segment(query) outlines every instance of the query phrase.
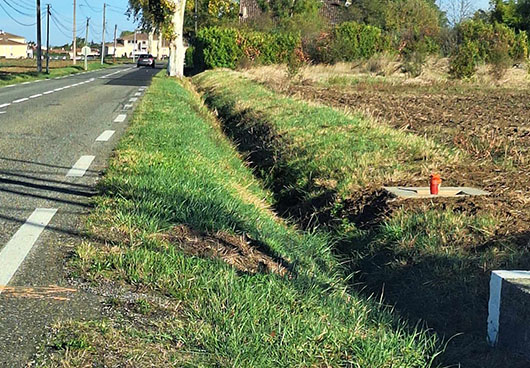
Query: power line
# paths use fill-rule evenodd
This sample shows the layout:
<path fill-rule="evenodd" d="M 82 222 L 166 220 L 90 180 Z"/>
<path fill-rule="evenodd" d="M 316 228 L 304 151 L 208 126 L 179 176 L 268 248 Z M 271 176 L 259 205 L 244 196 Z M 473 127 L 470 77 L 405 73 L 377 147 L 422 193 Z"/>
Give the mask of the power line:
<path fill-rule="evenodd" d="M 17 1 L 17 5 L 18 5 L 22 8 L 29 11 L 33 11 L 36 12 L 36 8 L 35 3 L 27 4 L 21 1 Z"/>
<path fill-rule="evenodd" d="M 0 8 L 5 12 L 7 16 L 13 20 L 13 21 L 22 26 L 29 27 L 35 26 L 37 22 L 30 24 L 23 23 L 14 18 L 6 9 L 2 4 L 0 1 Z"/>
<path fill-rule="evenodd" d="M 15 11 L 20 14 L 25 16 L 33 18 L 34 16 L 34 14 L 30 14 L 23 12 L 20 10 L 16 8 L 8 2 L 6 1 L 8 0 L 4 0 L 2 1 Z"/>
<path fill-rule="evenodd" d="M 101 13 L 101 10 L 99 10 L 90 6 L 87 0 L 84 0 L 84 1 L 86 5 L 90 9 L 94 12 L 99 13 Z"/>

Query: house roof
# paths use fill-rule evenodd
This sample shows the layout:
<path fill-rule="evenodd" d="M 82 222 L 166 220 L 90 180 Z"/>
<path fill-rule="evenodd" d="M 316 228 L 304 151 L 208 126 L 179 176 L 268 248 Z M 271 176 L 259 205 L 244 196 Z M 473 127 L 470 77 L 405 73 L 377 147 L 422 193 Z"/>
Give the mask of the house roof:
<path fill-rule="evenodd" d="M 24 39 L 24 37 L 23 36 L 19 36 L 11 33 L 6 32 L 0 29 L 0 37 L 5 36 L 7 38 L 11 38 Z"/>
<path fill-rule="evenodd" d="M 0 44 L 3 45 L 9 45 L 13 46 L 20 45 L 26 45 L 26 43 L 13 40 L 13 38 L 18 39 L 22 38 L 23 40 L 23 37 L 14 35 L 0 30 Z"/>
<path fill-rule="evenodd" d="M 136 36 L 136 40 L 139 41 L 146 41 L 149 39 L 149 35 L 146 33 L 137 33 Z M 123 37 L 120 37 L 121 40 L 134 40 L 134 34 L 130 34 Z M 157 41 L 158 39 L 158 35 L 159 34 L 155 33 L 153 35 L 153 40 Z"/>

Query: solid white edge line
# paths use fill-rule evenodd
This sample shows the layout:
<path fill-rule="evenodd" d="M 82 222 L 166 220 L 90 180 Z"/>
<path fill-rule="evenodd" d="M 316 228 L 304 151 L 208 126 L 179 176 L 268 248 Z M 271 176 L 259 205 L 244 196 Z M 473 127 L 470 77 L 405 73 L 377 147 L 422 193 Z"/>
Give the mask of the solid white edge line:
<path fill-rule="evenodd" d="M 120 114 L 115 118 L 114 122 L 119 123 L 124 122 L 127 116 L 126 114 Z"/>
<path fill-rule="evenodd" d="M 80 177 L 84 176 L 86 172 L 92 163 L 96 156 L 86 155 L 85 156 L 81 156 L 81 157 L 73 166 L 68 172 L 66 176 L 69 177 Z"/>
<path fill-rule="evenodd" d="M 2 266 L 0 269 L 0 286 L 7 286 L 18 269 L 28 254 L 31 250 L 41 234 L 56 213 L 58 209 L 44 208 L 36 208 L 26 221 L 13 236 L 0 253 L 0 263 Z M 0 294 L 4 289 L 0 288 Z"/>
<path fill-rule="evenodd" d="M 96 138 L 96 142 L 104 142 L 109 141 L 112 136 L 114 135 L 115 131 L 113 130 L 105 130 L 104 132 L 100 134 L 101 135 Z"/>

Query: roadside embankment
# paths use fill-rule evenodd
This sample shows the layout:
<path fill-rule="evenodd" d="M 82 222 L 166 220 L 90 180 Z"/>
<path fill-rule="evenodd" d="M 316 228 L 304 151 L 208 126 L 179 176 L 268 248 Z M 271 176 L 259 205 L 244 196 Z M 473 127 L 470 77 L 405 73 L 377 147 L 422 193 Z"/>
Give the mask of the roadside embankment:
<path fill-rule="evenodd" d="M 272 209 L 274 198 L 255 177 L 189 82 L 166 78 L 159 75 L 153 82 L 133 118 L 128 132 L 120 144 L 100 186 L 101 192 L 88 223 L 91 239 L 77 248 L 72 262 L 73 272 L 86 281 L 87 287 L 108 296 L 108 316 L 102 320 L 87 322 L 64 322 L 57 325 L 43 359 L 43 366 L 123 366 L 125 361 L 137 366 L 303 367 L 314 366 L 397 367 L 429 367 L 439 348 L 435 338 L 400 321 L 379 303 L 358 294 L 347 285 L 342 268 L 332 252 L 333 242 L 324 233 L 301 231 L 276 215 Z"/>
<path fill-rule="evenodd" d="M 462 364 L 469 367 L 523 366 L 516 357 L 488 349 L 485 338 L 485 323 L 487 316 L 489 270 L 510 266 L 514 268 L 521 264 L 523 254 L 509 242 L 495 242 L 495 234 L 499 226 L 499 215 L 492 206 L 487 205 L 488 198 L 443 198 L 423 200 L 395 200 L 380 189 L 384 185 L 407 186 L 425 186 L 431 172 L 447 172 L 456 167 L 473 166 L 473 161 L 468 154 L 451 145 L 437 143 L 428 136 L 419 136 L 393 128 L 362 113 L 357 114 L 276 93 L 240 73 L 226 70 L 214 70 L 197 75 L 193 79 L 208 106 L 218 114 L 224 131 L 235 143 L 257 175 L 274 194 L 274 207 L 281 216 L 296 220 L 305 229 L 319 228 L 337 242 L 334 251 L 348 266 L 355 283 L 367 286 L 365 292 L 378 294 L 411 321 L 424 321 L 442 337 L 449 340 L 441 364 Z"/>

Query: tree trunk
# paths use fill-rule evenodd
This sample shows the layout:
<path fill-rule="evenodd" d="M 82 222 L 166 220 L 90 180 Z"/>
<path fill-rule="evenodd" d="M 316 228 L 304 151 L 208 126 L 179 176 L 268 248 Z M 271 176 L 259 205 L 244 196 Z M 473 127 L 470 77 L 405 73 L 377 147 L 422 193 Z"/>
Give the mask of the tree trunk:
<path fill-rule="evenodd" d="M 183 30 L 184 20 L 185 0 L 173 0 L 175 7 L 175 12 L 172 19 L 172 23 L 174 32 L 174 36 L 170 43 L 170 54 L 168 66 L 168 72 L 169 76 L 184 77 L 184 70 L 185 48 L 183 42 Z"/>

